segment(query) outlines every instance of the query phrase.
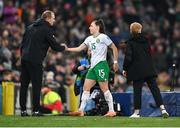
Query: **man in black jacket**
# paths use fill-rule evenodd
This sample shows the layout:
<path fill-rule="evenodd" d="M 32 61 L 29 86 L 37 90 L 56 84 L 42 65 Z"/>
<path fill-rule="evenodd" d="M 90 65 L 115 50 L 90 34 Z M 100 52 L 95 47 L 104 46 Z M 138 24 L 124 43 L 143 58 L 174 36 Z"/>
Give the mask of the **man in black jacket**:
<path fill-rule="evenodd" d="M 33 110 L 32 115 L 34 116 L 38 116 L 43 115 L 39 112 L 40 100 L 40 93 L 42 81 L 43 69 L 42 63 L 47 53 L 49 47 L 53 48 L 52 49 L 60 52 L 65 50 L 65 46 L 60 46 L 56 41 L 54 36 L 54 32 L 52 26 L 54 25 L 55 19 L 55 15 L 52 11 L 46 10 L 48 11 L 43 12 L 41 18 L 34 22 L 32 25 L 28 26 L 23 36 L 23 38 L 21 48 L 21 56 L 22 54 L 21 61 L 21 81 L 20 96 L 21 116 L 28 116 L 26 109 L 27 93 L 28 87 L 31 80 L 32 85 L 33 97 Z"/>
<path fill-rule="evenodd" d="M 146 82 L 151 91 L 156 103 L 158 107 L 160 107 L 162 114 L 163 117 L 168 117 L 169 115 L 166 111 L 164 106 L 163 103 L 159 88 L 158 87 L 155 79 L 157 76 L 155 68 L 153 62 L 150 52 L 150 46 L 147 40 L 143 37 L 141 33 L 142 25 L 136 22 L 135 22 L 130 25 L 130 31 L 132 35 L 132 38 L 131 38 L 127 41 L 126 46 L 125 58 L 123 66 L 123 75 L 126 76 L 128 81 L 133 81 L 134 97 L 134 110 L 135 108 L 134 114 L 130 117 L 140 117 L 140 114 L 139 114 L 141 106 L 141 95 L 143 83 Z"/>

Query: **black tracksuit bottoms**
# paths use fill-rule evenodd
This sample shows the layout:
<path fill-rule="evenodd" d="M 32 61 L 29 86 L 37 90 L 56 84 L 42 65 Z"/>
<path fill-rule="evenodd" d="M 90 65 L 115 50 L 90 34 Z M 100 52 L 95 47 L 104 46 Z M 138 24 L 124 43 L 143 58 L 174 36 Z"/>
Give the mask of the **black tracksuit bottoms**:
<path fill-rule="evenodd" d="M 133 81 L 134 98 L 134 109 L 141 109 L 141 102 L 142 88 L 144 84 L 144 82 L 146 82 L 153 96 L 157 106 L 159 107 L 159 106 L 163 104 L 162 98 L 160 92 L 160 91 L 157 84 L 156 79 L 155 77 L 149 77 L 149 78 L 141 80 L 137 80 Z"/>
<path fill-rule="evenodd" d="M 21 60 L 21 76 L 20 83 L 21 81 L 20 94 L 20 103 L 21 111 L 22 111 L 26 110 L 27 96 L 28 87 L 30 82 L 32 83 L 32 103 L 33 111 L 39 111 L 40 105 L 40 94 L 42 83 L 43 68 L 42 64 L 37 63 L 33 63 L 29 61 Z"/>

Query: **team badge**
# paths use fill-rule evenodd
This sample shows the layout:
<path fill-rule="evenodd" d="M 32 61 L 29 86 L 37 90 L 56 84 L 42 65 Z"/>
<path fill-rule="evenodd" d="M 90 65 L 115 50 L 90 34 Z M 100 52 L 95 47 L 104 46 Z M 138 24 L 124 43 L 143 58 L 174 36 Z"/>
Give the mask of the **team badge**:
<path fill-rule="evenodd" d="M 100 39 L 96 39 L 96 43 L 99 43 L 100 41 Z"/>

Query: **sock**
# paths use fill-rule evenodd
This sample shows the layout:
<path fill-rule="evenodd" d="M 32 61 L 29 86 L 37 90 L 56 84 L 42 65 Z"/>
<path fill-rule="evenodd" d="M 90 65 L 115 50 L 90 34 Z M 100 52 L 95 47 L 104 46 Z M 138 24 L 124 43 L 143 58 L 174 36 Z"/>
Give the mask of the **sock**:
<path fill-rule="evenodd" d="M 135 109 L 134 111 L 134 115 L 135 114 L 139 115 L 140 111 L 139 109 Z"/>
<path fill-rule="evenodd" d="M 165 110 L 165 109 L 164 105 L 160 105 L 161 112 L 163 110 Z"/>
<path fill-rule="evenodd" d="M 86 105 L 88 98 L 89 100 L 90 92 L 88 91 L 83 91 L 83 93 L 81 99 L 81 104 L 79 110 L 80 111 L 82 111 L 83 112 Z"/>
<path fill-rule="evenodd" d="M 107 101 L 109 109 L 109 112 L 114 112 L 113 100 L 112 95 L 108 89 L 105 93 L 104 91 L 104 96 L 106 101 Z"/>
<path fill-rule="evenodd" d="M 165 113 L 167 113 L 164 105 L 160 105 L 160 109 L 162 114 Z"/>

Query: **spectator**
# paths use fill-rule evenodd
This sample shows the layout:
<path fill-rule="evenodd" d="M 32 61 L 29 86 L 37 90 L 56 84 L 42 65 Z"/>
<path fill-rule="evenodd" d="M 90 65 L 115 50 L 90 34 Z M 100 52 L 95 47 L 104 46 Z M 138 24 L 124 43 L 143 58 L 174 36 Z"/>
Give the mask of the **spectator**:
<path fill-rule="evenodd" d="M 53 91 L 58 93 L 60 86 L 60 84 L 54 80 L 54 73 L 51 71 L 50 71 L 46 74 L 45 85 L 47 86 Z"/>
<path fill-rule="evenodd" d="M 7 1 L 6 5 L 4 7 L 3 14 L 5 23 L 10 24 L 12 24 L 16 22 L 18 18 L 18 14 L 17 16 L 18 12 L 18 11 L 16 7 L 14 5 L 13 7 L 13 2 L 11 1 Z"/>
<path fill-rule="evenodd" d="M 43 96 L 42 105 L 40 109 L 40 110 L 44 115 L 44 113 L 46 114 L 50 113 L 55 114 L 59 114 L 63 112 L 63 106 L 61 101 L 61 97 L 55 92 L 53 91 L 48 87 L 43 87 L 41 90 L 41 92 Z"/>
<path fill-rule="evenodd" d="M 4 70 L 3 72 L 3 76 L 1 81 L 6 82 L 12 82 L 13 76 L 12 75 L 12 71 L 8 70 Z"/>
<path fill-rule="evenodd" d="M 158 77 L 157 82 L 160 89 L 160 91 L 170 91 L 171 90 L 170 81 L 170 76 L 167 72 L 163 71 L 164 72 L 160 72 L 158 75 Z"/>
<path fill-rule="evenodd" d="M 0 0 L 0 20 L 2 18 L 3 12 L 3 7 L 4 3 L 3 0 Z"/>

